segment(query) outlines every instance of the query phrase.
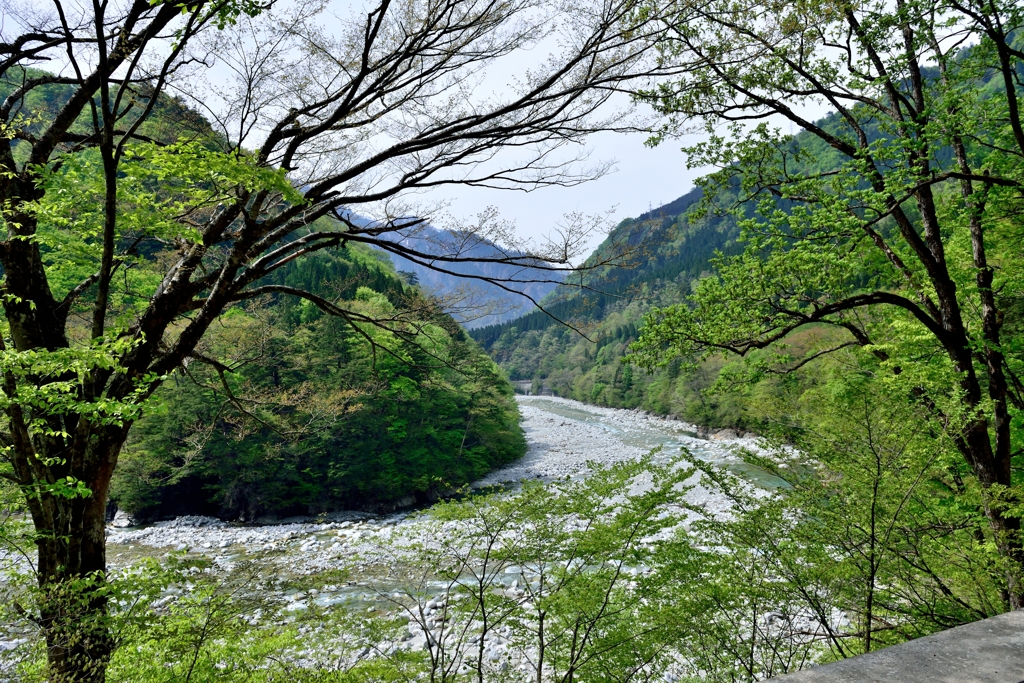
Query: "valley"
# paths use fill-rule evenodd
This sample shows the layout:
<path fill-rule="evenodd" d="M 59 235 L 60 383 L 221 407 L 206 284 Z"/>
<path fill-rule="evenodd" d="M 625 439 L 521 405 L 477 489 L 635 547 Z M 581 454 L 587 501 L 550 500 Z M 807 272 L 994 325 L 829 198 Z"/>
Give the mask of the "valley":
<path fill-rule="evenodd" d="M 0 576 L 0 682 L 9 683 L 752 683 L 863 655 L 1024 608 L 1024 7 L 1019 0 L 767 4 L 764 0 L 380 1 L 363 6 L 308 1 L 5 2 L 0 23 Z M 616 145 L 657 147 L 666 167 L 616 168 Z M 656 209 L 644 194 L 666 196 L 637 180 L 656 176 L 684 194 Z M 614 205 L 649 208 L 612 225 Z"/>
<path fill-rule="evenodd" d="M 434 611 L 452 606 L 451 621 L 457 621 L 455 603 L 468 597 L 428 556 L 451 551 L 444 539 L 472 538 L 472 522 L 437 519 L 431 508 L 380 515 L 358 512 L 338 512 L 314 518 L 284 519 L 273 525 L 229 523 L 210 517 L 182 517 L 139 527 L 108 526 L 108 557 L 113 575 L 134 569 L 149 558 L 167 561 L 170 556 L 188 565 L 180 581 L 163 589 L 151 606 L 159 612 L 173 610 L 211 582 L 232 593 L 232 600 L 249 604 L 242 620 L 256 632 L 270 634 L 297 629 L 295 642 L 286 652 L 287 661 L 300 669 L 354 670 L 361 664 L 403 652 L 436 655 L 447 647 L 463 673 L 470 671 L 472 645 L 484 635 L 487 645 L 485 657 L 495 672 L 506 669 L 534 676 L 537 646 L 522 642 L 522 629 L 486 633 L 476 613 L 458 627 L 470 629 L 453 636 L 443 620 L 427 619 Z M 501 489 L 500 497 L 517 496 L 525 483 L 586 479 L 593 467 L 605 468 L 637 461 L 653 451 L 653 467 L 682 468 L 681 448 L 715 467 L 731 468 L 741 464 L 740 450 L 759 451 L 756 439 L 729 437 L 698 438 L 692 425 L 632 410 L 602 408 L 560 398 L 519 396 L 518 401 L 529 450 L 520 460 L 495 470 L 473 484 L 475 490 Z M 500 591 L 529 610 L 530 591 L 539 590 L 538 577 L 567 559 L 556 550 L 536 564 L 514 565 L 506 561 L 487 577 L 487 592 Z M 687 478 L 686 502 L 713 518 L 728 514 L 732 503 L 720 493 L 700 485 L 698 474 Z M 350 629 L 351 621 L 400 625 L 370 636 L 364 628 L 355 640 Z M 656 535 L 665 541 L 689 526 L 690 521 L 684 514 Z M 624 577 L 652 576 L 652 568 L 628 563 L 619 567 Z M 0 666 L 6 652 L 13 654 L 22 639 L 0 641 Z M 634 474 L 642 489 L 651 471 L 643 468 Z M 770 476 L 753 476 L 763 486 L 773 486 Z M 608 557 L 596 557 L 591 562 L 622 562 Z M 482 571 L 477 561 L 463 570 Z"/>
<path fill-rule="evenodd" d="M 433 524 L 429 509 L 378 515 L 362 512 L 334 512 L 318 518 L 291 518 L 269 525 L 228 523 L 211 517 L 183 517 L 138 528 L 108 527 L 108 545 L 112 566 L 125 566 L 145 555 L 159 555 L 168 551 L 192 553 L 207 557 L 218 569 L 229 572 L 239 563 L 258 557 L 261 577 L 274 580 L 314 575 L 327 571 L 368 571 L 380 562 L 390 537 L 416 532 L 417 527 Z M 660 448 L 654 459 L 663 464 L 678 462 L 681 447 L 705 461 L 727 468 L 742 466 L 737 449 L 758 450 L 755 438 L 704 439 L 697 436 L 692 425 L 631 410 L 601 408 L 566 399 L 542 397 L 518 397 L 529 449 L 525 456 L 508 466 L 497 469 L 472 484 L 477 489 L 496 487 L 514 490 L 522 481 L 537 480 L 548 482 L 566 477 L 585 477 L 590 463 L 608 466 L 637 459 L 655 448 Z M 716 513 L 729 509 L 727 500 L 699 486 L 689 493 L 690 501 Z M 753 479 L 766 486 L 776 483 L 764 474 Z M 334 597 L 322 593 L 317 601 L 333 603 Z M 359 592 L 338 589 L 340 594 Z"/>

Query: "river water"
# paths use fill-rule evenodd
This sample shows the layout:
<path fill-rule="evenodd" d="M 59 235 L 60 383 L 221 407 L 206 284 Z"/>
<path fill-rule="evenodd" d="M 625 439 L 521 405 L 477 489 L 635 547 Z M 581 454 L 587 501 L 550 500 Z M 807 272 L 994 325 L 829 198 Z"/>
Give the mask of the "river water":
<path fill-rule="evenodd" d="M 381 549 L 393 536 L 414 531 L 417 525 L 429 524 L 429 517 L 406 511 L 384 515 L 341 511 L 318 519 L 296 518 L 269 525 L 233 524 L 210 518 L 187 517 L 137 528 L 108 529 L 108 556 L 112 566 L 125 566 L 139 557 L 174 551 L 204 554 L 225 571 L 246 560 L 257 562 L 269 573 L 285 576 L 306 575 L 343 567 L 357 572 L 374 564 Z M 530 449 L 525 456 L 511 465 L 494 471 L 474 484 L 478 487 L 497 486 L 509 488 L 526 479 L 550 480 L 555 478 L 585 476 L 590 462 L 608 465 L 641 457 L 659 447 L 655 461 L 677 460 L 683 447 L 695 456 L 737 472 L 760 487 L 771 488 L 779 483 L 766 474 L 746 466 L 737 455 L 738 448 L 758 449 L 755 438 L 699 438 L 693 425 L 636 411 L 598 407 L 560 398 L 517 396 Z M 696 485 L 687 498 L 712 513 L 726 511 L 730 505 L 724 497 Z"/>
<path fill-rule="evenodd" d="M 259 578 L 253 586 L 272 602 L 295 614 L 313 607 L 346 609 L 354 613 L 380 610 L 393 577 L 381 575 L 378 568 L 387 564 L 400 539 L 437 537 L 439 524 L 421 511 L 404 511 L 380 516 L 362 512 L 339 512 L 319 518 L 293 518 L 274 524 L 235 524 L 205 517 L 186 517 L 139 527 L 107 528 L 108 562 L 114 571 L 146 557 L 164 557 L 170 552 L 205 557 L 210 563 L 210 571 L 231 580 L 244 571 Z M 598 407 L 560 398 L 517 396 L 529 449 L 523 458 L 482 478 L 474 486 L 513 489 L 523 480 L 585 477 L 591 463 L 605 465 L 640 458 L 656 449 L 655 462 L 676 462 L 684 448 L 697 458 L 734 471 L 765 490 L 781 484 L 765 473 L 745 466 L 736 451 L 759 448 L 754 438 L 699 438 L 695 426 L 637 411 Z M 712 514 L 728 512 L 730 502 L 722 496 L 700 486 L 695 475 L 686 499 Z M 22 640 L 0 640 L 0 658 Z M 443 533 L 458 534 L 458 528 Z"/>
<path fill-rule="evenodd" d="M 680 450 L 685 448 L 696 457 L 734 471 L 756 484 L 766 488 L 773 488 L 783 483 L 770 475 L 746 464 L 736 455 L 739 449 L 759 450 L 756 438 L 715 437 L 701 439 L 694 425 L 645 413 L 641 411 L 599 407 L 561 398 L 537 396 L 519 396 L 519 403 L 524 419 L 523 424 L 530 447 L 528 455 L 520 462 L 492 473 L 484 481 L 505 480 L 542 472 L 549 468 L 561 469 L 563 473 L 583 465 L 581 460 L 594 460 L 605 464 L 637 457 L 654 449 L 660 449 L 658 459 L 678 460 Z"/>

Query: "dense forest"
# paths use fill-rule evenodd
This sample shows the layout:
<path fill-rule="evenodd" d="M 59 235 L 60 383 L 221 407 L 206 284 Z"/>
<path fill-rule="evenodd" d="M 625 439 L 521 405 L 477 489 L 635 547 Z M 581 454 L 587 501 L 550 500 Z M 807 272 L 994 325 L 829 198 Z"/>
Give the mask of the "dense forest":
<path fill-rule="evenodd" d="M 202 356 L 212 361 L 193 363 L 157 391 L 126 445 L 111 493 L 111 501 L 138 519 L 209 513 L 233 519 L 320 513 L 340 509 L 385 509 L 429 502 L 522 455 L 525 445 L 507 380 L 449 316 L 435 310 L 416 288 L 405 285 L 382 254 L 355 245 L 309 259 L 275 275 L 280 283 L 352 302 L 354 310 L 378 317 L 411 310 L 416 333 L 401 337 L 373 326 L 354 327 L 306 302 L 284 297 L 256 302 L 232 312 L 209 338 Z"/>
<path fill-rule="evenodd" d="M 536 391 L 549 390 L 560 396 L 611 407 L 638 408 L 679 417 L 702 426 L 751 428 L 750 419 L 731 398 L 703 391 L 713 385 L 722 359 L 709 359 L 696 371 L 680 372 L 680 362 L 646 372 L 623 360 L 643 324 L 644 314 L 656 306 L 667 306 L 684 300 L 694 282 L 709 274 L 715 253 L 734 254 L 740 250 L 738 225 L 734 214 L 711 210 L 697 217 L 692 214 L 701 205 L 703 190 L 696 188 L 676 200 L 639 217 L 622 221 L 605 241 L 608 245 L 628 238 L 639 242 L 642 256 L 631 268 L 606 268 L 590 276 L 585 289 L 562 287 L 547 296 L 540 309 L 511 322 L 474 329 L 470 333 L 514 380 L 531 380 Z M 737 201 L 736 188 L 715 198 L 719 206 L 728 209 Z"/>
<path fill-rule="evenodd" d="M 200 513 L 235 519 L 320 513 L 337 509 L 407 506 L 432 500 L 521 455 L 525 447 L 506 380 L 452 319 L 401 279 L 384 252 L 355 244 L 327 251 L 282 269 L 260 282 L 299 289 L 336 301 L 348 301 L 366 318 L 401 317 L 404 329 L 386 330 L 371 324 L 356 326 L 329 315 L 309 301 L 275 294 L 233 308 L 205 343 L 203 352 L 155 392 L 124 449 L 110 502 L 139 521 Z M 53 269 L 58 296 L 89 274 L 88 236 L 66 232 L 67 223 L 90 218 L 85 210 L 78 215 L 56 217 L 40 226 L 42 261 Z M 166 144 L 187 138 L 209 150 L 224 145 L 203 116 L 164 96 L 139 131 Z M 122 303 L 129 311 L 157 275 L 168 254 L 160 240 L 141 236 L 131 244 Z M 72 93 L 59 84 L 33 90 L 21 105 L 42 120 L 56 115 Z M 97 161 L 85 157 L 55 181 L 63 187 L 85 194 Z M 0 86 L 0 97 L 7 97 L 20 79 L 49 77 L 42 71 L 8 74 Z M 14 144 L 15 158 L 27 152 L 27 145 Z"/>
<path fill-rule="evenodd" d="M 518 319 L 472 330 L 471 334 L 514 380 L 530 380 L 534 392 L 548 391 L 563 397 L 611 407 L 637 408 L 682 419 L 703 427 L 762 431 L 769 428 L 759 407 L 770 381 L 748 396 L 749 384 L 732 379 L 749 373 L 744 367 L 758 362 L 750 358 L 743 362 L 727 353 L 710 355 L 693 364 L 678 356 L 661 366 L 642 368 L 628 360 L 632 343 L 638 339 L 649 311 L 686 302 L 699 280 L 712 274 L 721 259 L 740 255 L 745 245 L 739 225 L 761 211 L 790 210 L 794 203 L 775 194 L 767 207 L 758 205 L 763 198 L 742 185 L 742 170 L 738 164 L 716 178 L 704 178 L 710 192 L 700 185 L 671 202 L 620 222 L 591 258 L 597 260 L 603 249 L 628 239 L 642 244 L 639 257 L 627 267 L 601 268 L 591 272 L 577 287 L 562 286 L 544 298 L 540 308 Z M 829 174 L 842 165 L 842 157 L 811 132 L 802 132 L 779 144 L 788 158 L 787 172 L 797 175 Z M 797 358 L 831 335 L 822 328 L 789 336 L 787 353 Z M 998 73 L 988 72 L 978 78 L 982 98 L 998 97 L 1002 84 Z M 837 134 L 845 129 L 839 114 L 832 114 L 814 125 Z M 883 141 L 885 133 L 876 122 L 865 123 L 865 136 L 873 145 Z M 949 146 L 934 151 L 939 162 L 949 162 L 954 152 Z M 926 78 L 938 79 L 938 68 L 925 68 Z M 798 372 L 790 380 L 801 381 Z"/>

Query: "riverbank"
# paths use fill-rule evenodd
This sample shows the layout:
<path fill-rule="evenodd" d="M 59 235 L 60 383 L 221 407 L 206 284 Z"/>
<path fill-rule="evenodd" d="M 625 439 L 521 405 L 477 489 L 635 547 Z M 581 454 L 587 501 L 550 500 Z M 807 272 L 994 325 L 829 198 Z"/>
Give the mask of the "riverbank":
<path fill-rule="evenodd" d="M 657 463 L 678 460 L 681 447 L 702 459 L 727 467 L 740 465 L 737 449 L 757 449 L 757 441 L 751 437 L 708 439 L 699 437 L 695 425 L 638 411 L 592 406 L 576 401 L 554 397 L 517 396 L 530 449 L 522 459 L 492 472 L 472 485 L 478 489 L 493 486 L 510 487 L 524 480 L 550 481 L 558 478 L 586 476 L 590 462 L 605 466 L 637 459 L 657 448 L 662 450 L 654 456 Z M 202 553 L 211 557 L 218 565 L 227 567 L 254 553 L 271 553 L 263 559 L 285 573 L 303 575 L 338 567 L 339 562 L 357 567 L 373 563 L 378 554 L 377 550 L 400 527 L 428 523 L 423 517 L 407 511 L 380 515 L 354 511 L 333 513 L 319 518 L 288 518 L 273 524 L 233 524 L 208 517 L 183 517 L 138 528 L 108 528 L 108 546 L 112 565 L 122 564 L 148 552 L 144 548 Z M 695 480 L 687 499 L 711 512 L 724 512 L 729 505 L 725 498 L 699 486 Z"/>
<path fill-rule="evenodd" d="M 419 618 L 408 610 L 407 598 L 394 598 L 411 577 L 395 575 L 395 566 L 428 567 L 432 557 L 441 557 L 466 533 L 465 521 L 438 519 L 428 510 L 389 513 L 339 512 L 317 518 L 290 518 L 271 524 L 231 523 L 209 517 L 190 516 L 138 527 L 107 529 L 109 567 L 115 573 L 148 558 L 166 558 L 171 554 L 207 565 L 204 571 L 227 585 L 247 584 L 246 593 L 257 594 L 267 610 L 246 617 L 252 626 L 261 626 L 271 613 L 281 628 L 302 623 L 303 615 L 321 614 L 341 618 L 371 612 L 391 620 L 405 611 L 409 627 L 375 647 L 377 651 L 424 649 L 432 638 L 439 638 L 443 622 L 426 618 L 448 592 L 432 578 L 426 579 Z M 702 439 L 693 425 L 633 410 L 603 408 L 561 398 L 519 396 L 518 400 L 529 449 L 523 458 L 476 481 L 474 487 L 513 490 L 526 479 L 550 482 L 585 478 L 593 465 L 610 466 L 650 455 L 655 463 L 682 467 L 681 449 L 709 462 L 733 468 L 741 462 L 736 450 L 758 448 L 754 438 Z M 700 486 L 695 474 L 687 483 L 686 502 L 712 515 L 727 513 L 730 504 L 725 497 Z M 510 569 L 494 579 L 512 600 L 529 601 L 524 589 L 537 578 L 525 567 Z M 295 651 L 296 662 L 306 668 L 316 668 L 316 647 L 304 641 Z M 488 656 L 497 661 L 513 652 L 497 635 L 488 644 Z M 190 585 L 164 595 L 160 601 L 175 601 Z M 508 662 L 515 667 L 527 667 L 528 652 Z M 333 652 L 340 642 L 325 631 Z M 632 572 L 644 572 L 643 567 L 626 567 Z"/>

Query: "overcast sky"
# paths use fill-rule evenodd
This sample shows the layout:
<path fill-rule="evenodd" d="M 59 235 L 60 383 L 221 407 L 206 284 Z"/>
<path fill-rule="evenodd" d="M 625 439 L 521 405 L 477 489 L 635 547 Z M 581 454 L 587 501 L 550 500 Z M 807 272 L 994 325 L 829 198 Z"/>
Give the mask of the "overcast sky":
<path fill-rule="evenodd" d="M 547 187 L 529 193 L 469 187 L 447 187 L 434 189 L 418 198 L 428 204 L 437 201 L 448 201 L 447 211 L 457 220 L 469 220 L 489 207 L 495 207 L 503 219 L 515 222 L 519 236 L 539 239 L 568 213 L 603 214 L 612 211 L 611 220 L 613 224 L 675 199 L 689 191 L 700 172 L 687 170 L 681 141 L 670 140 L 655 148 L 646 147 L 646 134 L 603 133 L 589 138 L 587 146 L 590 164 L 615 161 L 613 171 L 598 179 L 573 187 Z M 506 98 L 512 88 L 510 84 L 560 50 L 556 34 L 524 50 L 519 51 L 490 63 L 473 94 L 485 98 L 492 93 L 497 101 Z M 330 0 L 330 13 L 342 18 L 365 10 L 366 0 Z M 624 94 L 614 95 L 602 110 L 605 114 L 629 109 L 629 100 Z M 604 234 L 593 237 L 584 257 L 603 240 Z M 651 111 L 645 104 L 636 109 L 637 114 L 646 115 Z M 578 149 L 564 149 L 564 158 L 576 156 Z M 330 27 L 332 20 L 326 19 L 325 25 Z M 503 158 L 499 155 L 491 164 Z"/>
<path fill-rule="evenodd" d="M 469 220 L 489 207 L 495 207 L 503 219 L 514 222 L 521 236 L 540 239 L 568 213 L 609 214 L 612 225 L 677 198 L 693 188 L 693 181 L 702 171 L 686 169 L 686 156 L 680 151 L 683 141 L 669 140 L 654 148 L 646 147 L 644 134 L 603 133 L 589 138 L 587 145 L 592 163 L 615 162 L 612 170 L 601 178 L 573 187 L 548 187 L 528 193 L 468 187 L 438 188 L 418 198 L 428 204 L 443 200 L 448 203 L 447 212 L 457 219 Z M 498 95 L 508 88 L 508 82 L 532 67 L 543 62 L 549 53 L 557 49 L 553 39 L 496 61 L 488 69 L 477 91 L 489 90 Z M 329 32 L 346 19 L 364 10 L 365 0 L 330 0 L 327 11 L 322 15 L 325 29 Z M 223 65 L 216 64 L 204 74 L 209 82 L 217 83 L 228 77 Z M 588 246 L 587 253 L 599 244 L 604 235 L 596 234 Z M 59 70 L 63 65 L 56 60 L 48 68 Z M 618 104 L 628 104 L 623 95 L 618 97 Z M 280 5 L 287 7 L 290 3 L 285 0 Z"/>
<path fill-rule="evenodd" d="M 706 171 L 687 169 L 685 156 L 679 148 L 684 144 L 691 144 L 696 140 L 667 140 L 654 149 L 645 145 L 646 135 L 642 133 L 608 133 L 591 136 L 586 143 L 590 164 L 613 163 L 611 170 L 600 178 L 572 187 L 548 187 L 528 192 L 457 186 L 440 186 L 411 199 L 414 205 L 422 202 L 425 213 L 437 227 L 447 227 L 443 214 L 448 213 L 457 223 L 472 222 L 476 215 L 494 206 L 502 219 L 516 224 L 518 236 L 540 240 L 569 213 L 608 215 L 610 226 L 675 199 L 692 189 L 694 179 Z M 538 43 L 498 59 L 477 75 L 472 97 L 482 102 L 506 100 L 521 76 L 559 52 L 558 35 L 552 34 Z M 330 0 L 327 11 L 319 18 L 327 32 L 340 31 L 349 17 L 359 16 L 366 0 Z M 603 116 L 629 108 L 629 99 L 618 93 L 602 109 Z M 229 75 L 222 65 L 216 65 L 205 74 L 209 82 L 216 83 Z M 596 233 L 576 260 L 580 261 L 604 239 L 604 233 Z M 579 149 L 563 149 L 564 158 L 575 158 Z M 637 112 L 642 118 L 651 111 L 640 104 Z M 500 153 L 486 165 L 501 164 L 503 157 Z M 437 213 L 438 203 L 448 205 Z M 247 144 L 256 144 L 258 140 L 246 140 Z M 290 3 L 284 0 L 282 7 L 287 8 Z"/>

